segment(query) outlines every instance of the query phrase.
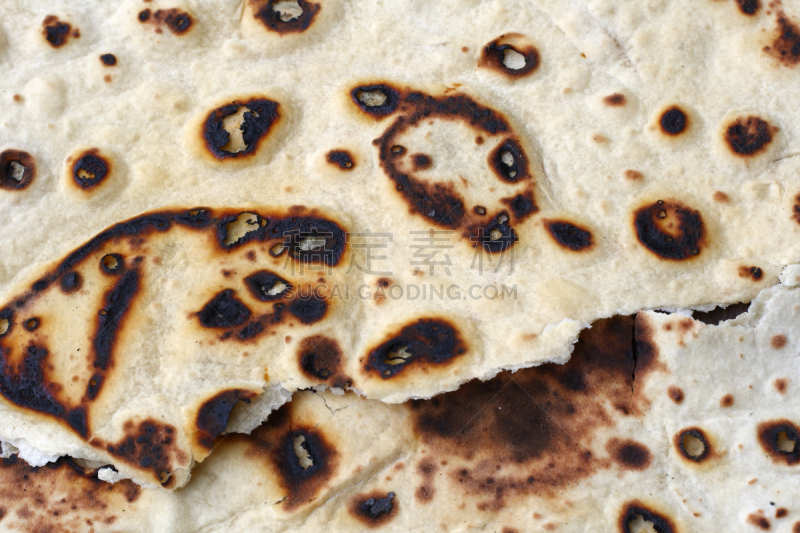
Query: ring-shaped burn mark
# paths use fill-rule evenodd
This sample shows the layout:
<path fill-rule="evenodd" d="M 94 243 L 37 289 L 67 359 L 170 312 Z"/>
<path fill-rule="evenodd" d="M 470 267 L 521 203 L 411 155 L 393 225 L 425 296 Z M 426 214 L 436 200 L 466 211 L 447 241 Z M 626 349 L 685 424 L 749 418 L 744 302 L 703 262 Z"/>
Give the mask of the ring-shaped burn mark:
<path fill-rule="evenodd" d="M 619 519 L 619 531 L 622 533 L 632 533 L 631 524 L 640 518 L 645 522 L 649 522 L 652 526 L 653 530 L 658 533 L 676 533 L 677 530 L 671 520 L 667 517 L 648 508 L 639 501 L 632 501 L 625 505 Z"/>
<path fill-rule="evenodd" d="M 394 88 L 386 84 L 373 84 L 371 85 L 363 85 L 355 87 L 350 91 L 352 101 L 364 112 L 377 118 L 383 118 L 395 112 L 401 100 L 400 93 Z"/>
<path fill-rule="evenodd" d="M 87 190 L 92 189 L 102 184 L 110 174 L 111 170 L 111 164 L 107 157 L 102 156 L 96 148 L 92 148 L 81 153 L 76 157 L 72 167 L 72 177 L 77 186 L 83 190 Z"/>
<path fill-rule="evenodd" d="M 529 43 L 523 35 L 515 33 L 503 35 L 485 45 L 478 63 L 480 67 L 488 68 L 513 79 L 526 76 L 537 70 L 540 64 L 540 56 L 536 47 Z"/>
<path fill-rule="evenodd" d="M 706 238 L 704 226 L 700 213 L 675 200 L 659 200 L 654 203 L 646 205 L 635 211 L 633 223 L 635 232 L 640 243 L 657 256 L 665 260 L 680 261 L 690 259 L 699 255 L 706 244 Z"/>
<path fill-rule="evenodd" d="M 242 158 L 250 156 L 255 153 L 276 122 L 280 119 L 279 106 L 277 102 L 264 98 L 253 98 L 248 100 L 234 101 L 211 111 L 204 122 L 202 130 L 203 143 L 207 151 L 215 158 L 220 161 L 232 158 Z M 231 134 L 224 128 L 224 119 L 237 113 L 242 107 L 246 109 L 242 116 L 242 122 L 239 127 L 244 148 L 238 151 L 230 151 L 224 149 L 231 139 Z"/>
<path fill-rule="evenodd" d="M 36 175 L 36 166 L 34 158 L 28 153 L 24 151 L 10 149 L 0 153 L 0 189 L 11 190 L 20 190 L 24 189 L 30 185 Z"/>
<path fill-rule="evenodd" d="M 534 184 L 529 167 L 529 158 L 506 118 L 496 111 L 480 104 L 467 95 L 455 94 L 437 96 L 411 91 L 399 95 L 398 117 L 374 143 L 379 149 L 380 164 L 400 195 L 408 205 L 412 214 L 420 215 L 428 221 L 446 229 L 462 230 L 462 236 L 489 253 L 498 253 L 507 249 L 519 240 L 513 225 L 538 212 L 533 193 Z M 498 200 L 498 205 L 487 208 L 485 201 L 479 206 L 467 206 L 464 198 L 457 188 L 458 180 L 434 181 L 414 174 L 419 169 L 412 163 L 417 151 L 411 154 L 400 138 L 407 132 L 423 124 L 432 125 L 434 120 L 463 123 L 478 135 L 497 139 L 487 158 L 487 164 L 502 186 L 511 190 L 512 195 Z M 447 173 L 448 169 L 441 166 L 439 171 Z"/>
<path fill-rule="evenodd" d="M 254 18 L 262 23 L 268 30 L 283 34 L 304 32 L 310 27 L 321 8 L 319 4 L 301 0 L 296 0 L 295 6 L 284 8 L 280 4 L 288 4 L 283 0 L 269 0 L 265 3 L 261 0 L 253 3 L 257 4 L 254 10 Z M 300 13 L 296 13 L 299 7 Z"/>
<path fill-rule="evenodd" d="M 688 460 L 697 463 L 701 463 L 708 459 L 713 451 L 709 440 L 705 434 L 700 428 L 692 427 L 680 431 L 674 438 L 674 444 L 681 455 Z"/>

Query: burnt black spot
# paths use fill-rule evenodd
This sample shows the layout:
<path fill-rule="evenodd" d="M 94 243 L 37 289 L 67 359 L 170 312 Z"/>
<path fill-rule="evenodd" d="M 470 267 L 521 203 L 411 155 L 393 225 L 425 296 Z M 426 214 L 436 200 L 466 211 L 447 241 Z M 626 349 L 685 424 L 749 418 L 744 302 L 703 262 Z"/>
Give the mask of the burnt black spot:
<path fill-rule="evenodd" d="M 433 164 L 432 158 L 428 155 L 419 153 L 411 156 L 414 170 L 422 170 L 429 169 Z"/>
<path fill-rule="evenodd" d="M 508 213 L 502 212 L 484 226 L 477 228 L 477 231 L 473 231 L 471 239 L 476 240 L 482 245 L 485 250 L 491 253 L 496 253 L 501 252 L 509 248 L 518 241 L 518 237 L 514 228 L 510 226 Z"/>
<path fill-rule="evenodd" d="M 490 168 L 494 169 L 497 176 L 502 180 L 509 183 L 513 183 L 530 178 L 528 166 L 528 159 L 518 142 L 512 138 L 508 138 L 490 153 L 489 161 Z"/>
<path fill-rule="evenodd" d="M 505 41 L 507 36 L 505 35 L 490 42 L 484 46 L 478 66 L 486 67 L 512 78 L 517 78 L 526 76 L 534 72 L 538 67 L 540 63 L 540 57 L 538 51 L 535 47 L 529 45 L 525 46 L 513 46 Z M 511 68 L 505 64 L 507 51 L 512 51 L 523 56 L 524 60 L 524 65 L 519 68 Z"/>
<path fill-rule="evenodd" d="M 5 150 L 0 155 L 0 189 L 9 190 L 23 190 L 31 184 L 36 175 L 36 167 L 34 159 L 29 153 L 18 150 Z"/>
<path fill-rule="evenodd" d="M 780 11 L 777 18 L 778 28 L 777 36 L 768 51 L 768 53 L 778 60 L 782 65 L 792 67 L 800 64 L 800 29 L 786 14 Z"/>
<path fill-rule="evenodd" d="M 191 27 L 193 22 L 192 18 L 188 13 L 181 11 L 175 8 L 164 10 L 158 10 L 154 12 L 153 17 L 156 22 L 160 24 L 165 24 L 174 35 L 184 35 Z"/>
<path fill-rule="evenodd" d="M 688 118 L 685 112 L 676 106 L 674 106 L 664 111 L 659 122 L 662 132 L 668 135 L 676 136 L 684 132 L 688 125 Z"/>
<path fill-rule="evenodd" d="M 385 84 L 374 84 L 355 87 L 350 92 L 352 100 L 360 109 L 369 114 L 378 117 L 384 117 L 394 112 L 397 108 L 400 102 L 400 95 L 397 90 Z M 382 102 L 373 101 L 375 93 L 381 96 Z"/>
<path fill-rule="evenodd" d="M 106 66 L 114 66 L 117 64 L 117 60 L 115 56 L 112 54 L 108 53 L 100 56 L 100 59 L 102 63 Z"/>
<path fill-rule="evenodd" d="M 208 328 L 225 328 L 238 326 L 244 324 L 250 317 L 252 313 L 244 304 L 235 297 L 235 292 L 231 289 L 225 289 L 209 300 L 197 314 L 202 325 Z"/>
<path fill-rule="evenodd" d="M 295 217 L 290 219 L 280 221 L 266 227 L 270 234 L 284 237 L 284 246 L 290 256 L 305 263 L 332 265 L 337 265 L 343 254 L 346 243 L 346 236 L 344 231 L 336 224 L 325 219 L 313 217 L 307 217 L 301 218 Z"/>
<path fill-rule="evenodd" d="M 744 14 L 750 16 L 755 15 L 761 7 L 760 0 L 736 0 L 740 10 Z"/>
<path fill-rule="evenodd" d="M 89 400 L 92 401 L 96 398 L 100 391 L 104 380 L 103 374 L 97 373 L 91 377 L 87 386 L 87 390 L 86 395 Z"/>
<path fill-rule="evenodd" d="M 72 167 L 72 175 L 75 182 L 81 189 L 86 190 L 93 188 L 101 184 L 108 176 L 110 169 L 110 163 L 98 153 L 97 149 L 92 149 L 84 152 L 78 157 Z"/>
<path fill-rule="evenodd" d="M 135 270 L 130 270 L 124 274 L 118 283 L 107 294 L 102 312 L 98 314 L 98 326 L 93 341 L 93 345 L 95 354 L 94 367 L 105 371 L 111 365 L 114 345 L 116 341 L 118 332 L 130 306 L 139 290 L 139 273 Z"/>
<path fill-rule="evenodd" d="M 305 31 L 313 22 L 317 14 L 320 10 L 320 5 L 303 0 L 296 0 L 303 13 L 297 17 L 291 18 L 287 15 L 278 11 L 273 7 L 281 0 L 268 0 L 264 6 L 260 7 L 254 16 L 258 20 L 268 29 L 282 34 L 289 33 L 299 33 Z"/>
<path fill-rule="evenodd" d="M 253 391 L 235 389 L 222 392 L 203 403 L 197 414 L 196 427 L 201 434 L 198 438 L 198 442 L 207 449 L 213 448 L 214 440 L 226 430 L 229 417 L 232 410 L 239 401 L 248 402 L 257 395 Z"/>
<path fill-rule="evenodd" d="M 186 226 L 198 229 L 203 229 L 213 222 L 209 210 L 205 208 L 196 208 L 190 210 L 183 214 L 177 215 L 173 218 L 179 223 Z"/>
<path fill-rule="evenodd" d="M 66 421 L 81 437 L 86 438 L 88 435 L 87 414 L 85 408 L 79 407 L 72 410 L 67 414 Z"/>
<path fill-rule="evenodd" d="M 603 98 L 604 104 L 613 107 L 617 107 L 626 105 L 627 100 L 624 94 L 618 93 L 614 93 Z"/>
<path fill-rule="evenodd" d="M 347 150 L 333 150 L 327 153 L 326 158 L 327 161 L 332 164 L 337 165 L 340 170 L 348 171 L 354 169 L 355 164 L 351 155 Z"/>
<path fill-rule="evenodd" d="M 263 302 L 267 302 L 277 300 L 282 298 L 291 291 L 293 287 L 291 283 L 271 272 L 264 270 L 260 270 L 244 278 L 245 283 L 253 297 Z"/>
<path fill-rule="evenodd" d="M 32 286 L 32 290 L 35 292 L 40 292 L 46 289 L 49 285 L 49 280 L 45 278 L 44 278 L 35 282 Z"/>
<path fill-rule="evenodd" d="M 62 291 L 66 293 L 71 293 L 76 291 L 80 289 L 83 281 L 81 276 L 78 272 L 72 271 L 65 273 L 61 279 L 60 286 Z"/>
<path fill-rule="evenodd" d="M 27 331 L 31 332 L 37 330 L 40 325 L 40 320 L 37 318 L 31 318 L 25 321 L 24 320 L 23 326 Z"/>
<path fill-rule="evenodd" d="M 146 9 L 141 11 L 138 13 L 138 20 L 143 23 L 149 20 L 151 15 L 151 13 L 150 9 Z"/>
<path fill-rule="evenodd" d="M 650 523 L 656 533 L 676 533 L 676 529 L 671 520 L 664 516 L 649 509 L 636 500 L 627 504 L 624 508 L 619 520 L 619 528 L 622 533 L 634 533 L 631 529 L 630 524 L 640 517 L 646 522 Z"/>
<path fill-rule="evenodd" d="M 43 21 L 43 34 L 47 42 L 54 48 L 58 48 L 67 43 L 71 28 L 70 24 L 60 21 L 55 15 L 47 15 Z"/>
<path fill-rule="evenodd" d="M 343 388 L 351 385 L 351 379 L 342 373 L 343 355 L 338 343 L 333 339 L 320 335 L 304 338 L 299 347 L 298 358 L 300 369 L 307 377 L 327 382 L 334 387 Z"/>
<path fill-rule="evenodd" d="M 548 221 L 545 224 L 550 234 L 558 244 L 572 251 L 580 251 L 592 246 L 593 242 L 591 232 L 585 229 L 566 221 Z"/>
<path fill-rule="evenodd" d="M 670 386 L 668 390 L 668 396 L 677 404 L 681 404 L 684 399 L 684 395 L 683 391 L 679 388 L 674 386 Z"/>
<path fill-rule="evenodd" d="M 395 496 L 395 492 L 382 493 L 377 492 L 367 495 L 359 495 L 352 499 L 349 508 L 350 513 L 366 524 L 372 527 L 376 527 L 384 524 L 391 520 L 397 514 Z"/>
<path fill-rule="evenodd" d="M 100 259 L 100 267 L 103 272 L 109 274 L 119 274 L 124 271 L 125 265 L 123 256 L 117 253 L 110 253 L 112 254 L 107 254 Z"/>
<path fill-rule="evenodd" d="M 443 319 L 421 319 L 402 328 L 399 333 L 372 350 L 368 356 L 368 362 L 365 369 L 369 372 L 377 372 L 382 378 L 387 379 L 395 376 L 411 364 L 442 365 L 467 352 L 467 348 L 455 327 Z"/>
<path fill-rule="evenodd" d="M 634 215 L 634 224 L 636 233 L 639 240 L 646 248 L 663 259 L 679 261 L 689 259 L 698 255 L 704 246 L 704 227 L 700 213 L 676 201 L 660 201 L 647 205 L 637 210 Z"/>
<path fill-rule="evenodd" d="M 748 523 L 765 531 L 771 530 L 771 525 L 768 519 L 762 515 L 753 513 L 753 514 L 748 515 L 747 520 Z"/>
<path fill-rule="evenodd" d="M 0 375 L 0 392 L 3 396 L 16 405 L 59 417 L 63 417 L 65 409 L 51 394 L 47 386 L 43 367 L 48 354 L 48 349 L 31 344 L 27 349 L 22 363 L 13 368 L 8 365 L 7 356 L 9 349 L 0 348 L 0 368 L 5 369 Z"/>
<path fill-rule="evenodd" d="M 739 269 L 739 277 L 750 278 L 754 281 L 759 281 L 763 276 L 763 272 L 761 268 L 753 266 L 741 266 Z"/>
<path fill-rule="evenodd" d="M 292 429 L 283 436 L 276 451 L 275 458 L 283 483 L 289 491 L 289 496 L 284 504 L 287 510 L 306 502 L 303 496 L 309 492 L 316 492 L 316 479 L 323 480 L 331 475 L 335 456 L 338 455 L 324 438 L 322 434 L 311 428 L 298 427 Z M 310 464 L 306 466 L 302 465 L 295 448 L 295 439 L 303 438 L 299 445 L 307 455 Z"/>
<path fill-rule="evenodd" d="M 263 140 L 280 117 L 278 103 L 264 98 L 254 98 L 249 100 L 239 101 L 235 100 L 231 103 L 220 107 L 210 112 L 204 124 L 203 137 L 206 148 L 217 160 L 224 160 L 230 158 L 239 158 L 249 156 L 255 153 Z M 230 135 L 223 126 L 223 119 L 236 113 L 240 107 L 244 107 L 248 110 L 243 113 L 243 121 L 240 126 L 243 141 L 245 148 L 238 152 L 231 152 L 223 149 L 230 140 Z"/>
<path fill-rule="evenodd" d="M 743 156 L 750 156 L 763 151 L 772 140 L 773 132 L 777 130 L 767 122 L 756 116 L 750 116 L 746 117 L 739 117 L 727 127 L 725 138 L 730 148 L 736 155 Z"/>
<path fill-rule="evenodd" d="M 300 295 L 292 301 L 288 307 L 288 311 L 297 318 L 304 324 L 312 324 L 324 318 L 328 308 L 328 304 L 324 299 L 309 295 L 309 296 Z"/>
<path fill-rule="evenodd" d="M 790 421 L 783 419 L 759 424 L 758 429 L 758 439 L 763 449 L 772 457 L 773 461 L 790 465 L 794 465 L 800 462 L 800 431 L 796 425 Z"/>
<path fill-rule="evenodd" d="M 640 443 L 632 441 L 629 441 L 615 445 L 615 459 L 625 468 L 637 470 L 642 470 L 647 468 L 650 464 L 652 459 L 650 451 L 647 447 Z"/>
<path fill-rule="evenodd" d="M 688 460 L 693 462 L 700 463 L 709 458 L 712 452 L 711 446 L 704 432 L 698 428 L 689 428 L 681 431 L 675 436 L 674 442 L 676 447 L 682 456 Z"/>
<path fill-rule="evenodd" d="M 169 487 L 172 469 L 171 463 L 172 455 L 171 451 L 175 445 L 175 427 L 150 420 L 146 420 L 141 422 L 133 429 L 126 431 L 126 435 L 118 442 L 106 445 L 106 450 L 112 455 L 138 468 L 143 468 L 149 470 L 155 482 Z"/>
<path fill-rule="evenodd" d="M 711 325 L 718 325 L 720 322 L 733 319 L 744 313 L 748 312 L 750 304 L 749 303 L 739 303 L 730 305 L 726 307 L 716 307 L 710 311 L 701 312 L 695 311 L 692 315 L 692 319 Z"/>
<path fill-rule="evenodd" d="M 500 200 L 505 204 L 511 208 L 512 214 L 516 220 L 520 221 L 537 212 L 538 208 L 534 202 L 532 193 L 528 191 L 510 198 L 505 198 Z M 481 214 L 476 209 L 476 214 Z"/>

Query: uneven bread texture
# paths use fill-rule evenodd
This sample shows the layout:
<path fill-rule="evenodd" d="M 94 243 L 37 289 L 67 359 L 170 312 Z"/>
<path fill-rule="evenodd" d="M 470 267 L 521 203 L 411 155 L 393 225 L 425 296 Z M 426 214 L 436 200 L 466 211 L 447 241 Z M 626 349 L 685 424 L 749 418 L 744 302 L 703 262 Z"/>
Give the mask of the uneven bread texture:
<path fill-rule="evenodd" d="M 185 484 L 192 464 L 208 453 L 192 423 L 207 398 L 226 408 L 261 392 L 269 382 L 294 389 L 347 385 L 371 398 L 396 403 L 452 390 L 472 378 L 489 379 L 500 371 L 567 359 L 580 329 L 596 319 L 654 308 L 692 308 L 749 300 L 776 281 L 781 268 L 800 259 L 797 195 L 800 191 L 797 5 L 777 2 L 478 2 L 320 2 L 302 2 L 296 22 L 282 20 L 273 2 L 147 4 L 3 4 L 1 59 L 4 68 L 0 133 L 0 202 L 4 218 L 0 275 L 4 310 L 69 254 L 117 223 L 175 208 L 183 214 L 205 208 L 238 216 L 288 211 L 293 205 L 332 214 L 353 237 L 351 257 L 363 268 L 369 235 L 390 233 L 381 262 L 368 272 L 342 264 L 341 283 L 368 286 L 370 298 L 348 301 L 314 326 L 254 339 L 252 350 L 221 338 L 209 357 L 190 349 L 205 303 L 229 304 L 250 271 L 224 278 L 214 238 L 186 240 L 192 253 L 163 274 L 151 263 L 146 297 L 131 300 L 126 353 L 115 353 L 115 387 L 104 386 L 92 400 L 94 371 L 82 346 L 92 345 L 106 298 L 133 286 L 133 279 L 92 272 L 91 283 L 69 298 L 50 285 L 30 306 L 41 305 L 42 321 L 16 310 L 3 346 L 4 379 L 25 377 L 42 384 L 41 371 L 62 389 L 33 394 L 45 403 L 23 407 L 11 384 L 3 387 L 1 438 L 50 459 L 64 454 L 112 463 L 139 482 Z M 320 335 L 336 338 L 347 373 L 311 365 L 311 378 L 297 365 L 309 351 L 338 354 Z M 141 432 L 158 435 L 152 455 L 115 460 Z M 408 292 L 423 285 L 446 296 L 411 299 Z M 277 266 L 263 254 L 246 267 L 254 271 Z M 96 424 L 85 423 L 79 407 L 92 401 Z M 171 231 L 163 242 L 166 253 L 181 240 Z M 486 288 L 509 291 L 506 298 L 487 298 Z M 47 404 L 47 396 L 71 398 L 59 408 Z M 171 355 L 193 353 L 187 369 Z M 194 283 L 193 292 L 171 292 L 182 283 Z M 226 123 L 238 115 L 243 125 L 236 131 Z"/>

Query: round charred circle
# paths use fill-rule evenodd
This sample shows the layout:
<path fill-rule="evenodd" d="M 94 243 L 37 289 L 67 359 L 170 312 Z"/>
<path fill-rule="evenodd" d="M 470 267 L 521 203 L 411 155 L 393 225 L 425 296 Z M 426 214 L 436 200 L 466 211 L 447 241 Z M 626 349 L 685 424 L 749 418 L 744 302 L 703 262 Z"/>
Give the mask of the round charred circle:
<path fill-rule="evenodd" d="M 204 306 L 197 314 L 201 324 L 207 328 L 228 328 L 242 325 L 251 317 L 252 311 L 244 304 L 235 297 L 235 292 L 231 289 L 224 289 L 207 302 Z"/>
<path fill-rule="evenodd" d="M 112 54 L 108 53 L 100 56 L 100 59 L 102 63 L 106 66 L 115 66 L 117 62 L 116 57 Z"/>
<path fill-rule="evenodd" d="M 255 153 L 263 140 L 280 117 L 278 102 L 263 98 L 255 98 L 239 102 L 235 100 L 231 103 L 212 110 L 204 122 L 202 134 L 206 149 L 218 160 L 246 157 Z M 225 130 L 223 123 L 224 119 L 236 113 L 242 107 L 246 108 L 240 128 L 245 149 L 235 152 L 223 150 L 230 140 L 230 133 Z"/>
<path fill-rule="evenodd" d="M 39 328 L 41 322 L 39 318 L 34 317 L 27 320 L 23 323 L 23 326 L 27 331 L 32 332 Z"/>
<path fill-rule="evenodd" d="M 138 20 L 143 23 L 146 22 L 150 19 L 151 13 L 150 9 L 146 9 L 141 11 L 138 13 Z"/>
<path fill-rule="evenodd" d="M 625 505 L 619 519 L 619 529 L 621 533 L 633 533 L 630 525 L 640 517 L 646 522 L 649 522 L 656 533 L 674 533 L 678 532 L 670 519 L 648 508 L 638 501 L 634 501 Z"/>
<path fill-rule="evenodd" d="M 54 48 L 58 48 L 66 44 L 69 38 L 71 28 L 70 24 L 60 21 L 55 15 L 47 15 L 43 21 L 43 34 L 46 41 Z"/>
<path fill-rule="evenodd" d="M 686 131 L 689 121 L 687 114 L 683 110 L 676 106 L 673 106 L 663 112 L 660 118 L 659 123 L 662 133 L 672 136 L 676 136 L 681 134 Z"/>
<path fill-rule="evenodd" d="M 347 150 L 332 150 L 326 154 L 326 159 L 329 164 L 336 165 L 340 170 L 347 171 L 351 170 L 356 166 L 351 155 Z"/>
<path fill-rule="evenodd" d="M 479 66 L 491 69 L 510 78 L 520 78 L 531 74 L 539 67 L 540 59 L 538 50 L 532 44 L 523 44 L 525 38 L 518 34 L 508 34 L 495 39 L 484 46 L 479 62 Z"/>
<path fill-rule="evenodd" d="M 761 118 L 754 116 L 739 117 L 729 124 L 726 130 L 725 139 L 733 153 L 743 157 L 755 155 L 765 150 L 767 146 L 773 139 L 773 134 L 777 129 Z"/>
<path fill-rule="evenodd" d="M 172 8 L 170 9 L 154 11 L 153 17 L 156 22 L 160 24 L 165 24 L 174 35 L 183 35 L 190 29 L 193 23 L 193 19 L 188 13 L 181 11 L 176 8 Z"/>
<path fill-rule="evenodd" d="M 10 149 L 0 153 L 0 188 L 7 190 L 22 190 L 29 186 L 36 176 L 36 167 L 34 159 L 29 153 L 23 151 Z"/>
<path fill-rule="evenodd" d="M 712 450 L 708 440 L 704 432 L 698 428 L 689 428 L 681 431 L 675 436 L 675 445 L 682 456 L 688 460 L 699 463 L 709 458 Z"/>
<path fill-rule="evenodd" d="M 566 221 L 557 220 L 559 221 L 548 221 L 544 223 L 552 238 L 562 247 L 572 251 L 579 251 L 584 250 L 592 246 L 593 243 L 591 231 Z"/>
<path fill-rule="evenodd" d="M 77 157 L 72 167 L 72 176 L 74 181 L 81 189 L 86 190 L 96 187 L 102 183 L 108 176 L 110 172 L 110 164 L 106 158 L 102 157 L 96 149 L 92 149 L 84 152 Z"/>
<path fill-rule="evenodd" d="M 425 170 L 431 168 L 433 164 L 432 158 L 426 154 L 418 153 L 411 156 L 414 170 Z"/>
<path fill-rule="evenodd" d="M 528 167 L 528 161 L 527 157 L 519 143 L 514 138 L 508 138 L 490 153 L 489 158 L 489 166 L 502 181 L 509 183 L 513 183 L 530 178 Z"/>
<path fill-rule="evenodd" d="M 622 441 L 612 440 L 609 444 L 609 448 L 614 458 L 623 468 L 631 470 L 643 470 L 649 467 L 652 460 L 652 456 L 650 450 L 643 444 L 632 440 Z"/>
<path fill-rule="evenodd" d="M 301 370 L 308 378 L 330 383 L 334 387 L 343 388 L 351 385 L 351 380 L 342 373 L 343 355 L 340 347 L 336 340 L 322 335 L 317 335 L 303 339 L 300 345 L 298 353 L 298 363 Z"/>
<path fill-rule="evenodd" d="M 303 0 L 296 0 L 297 4 L 302 11 L 300 14 L 287 10 L 275 10 L 276 4 L 280 4 L 281 0 L 268 0 L 265 5 L 259 8 L 253 16 L 268 29 L 281 34 L 288 33 L 299 33 L 307 30 L 314 21 L 317 14 L 320 10 L 320 5 Z"/>
<path fill-rule="evenodd" d="M 101 258 L 100 263 L 101 270 L 105 273 L 110 274 L 120 274 L 124 269 L 124 260 L 123 256 L 117 253 L 112 253 L 106 255 Z"/>
<path fill-rule="evenodd" d="M 350 92 L 353 102 L 363 111 L 373 116 L 381 118 L 394 112 L 397 108 L 400 102 L 400 95 L 397 90 L 385 84 L 374 84 L 354 87 Z"/>
<path fill-rule="evenodd" d="M 763 423 L 758 426 L 758 436 L 759 442 L 764 450 L 772 457 L 773 461 L 790 465 L 794 465 L 800 463 L 800 430 L 793 422 L 784 419 Z"/>
<path fill-rule="evenodd" d="M 647 205 L 635 211 L 634 216 L 634 228 L 639 241 L 644 246 L 662 259 L 678 261 L 690 259 L 700 254 L 705 244 L 705 235 L 703 222 L 700 213 L 674 200 L 660 201 Z"/>
<path fill-rule="evenodd" d="M 288 306 L 288 311 L 304 324 L 312 324 L 321 320 L 325 317 L 328 309 L 328 304 L 324 299 L 313 296 L 305 296 L 301 294 L 299 298 L 294 299 Z"/>
<path fill-rule="evenodd" d="M 757 13 L 761 6 L 760 0 L 736 0 L 739 8 L 742 13 L 749 16 L 755 15 Z"/>

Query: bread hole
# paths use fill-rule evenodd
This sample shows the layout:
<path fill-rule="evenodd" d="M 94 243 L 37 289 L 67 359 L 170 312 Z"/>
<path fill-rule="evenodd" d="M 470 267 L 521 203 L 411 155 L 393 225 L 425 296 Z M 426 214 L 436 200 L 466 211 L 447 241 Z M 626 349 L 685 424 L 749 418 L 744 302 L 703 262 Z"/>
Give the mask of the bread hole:
<path fill-rule="evenodd" d="M 383 92 L 379 90 L 373 90 L 369 91 L 359 90 L 356 94 L 356 98 L 367 107 L 379 107 L 384 105 L 388 101 L 388 96 Z"/>
<path fill-rule="evenodd" d="M 509 48 L 504 51 L 503 65 L 507 68 L 514 70 L 518 70 L 524 68 L 526 64 L 525 56 L 513 49 Z"/>
<path fill-rule="evenodd" d="M 25 166 L 20 163 L 16 161 L 10 161 L 8 168 L 8 176 L 18 182 L 22 181 L 26 170 Z"/>
<path fill-rule="evenodd" d="M 489 234 L 492 241 L 496 241 L 502 238 L 502 233 L 499 229 L 495 228 L 491 230 Z"/>
<path fill-rule="evenodd" d="M 515 178 L 517 174 L 517 171 L 513 169 L 515 161 L 513 154 L 509 151 L 502 151 L 500 154 L 500 162 L 504 165 L 509 169 L 507 173 L 509 178 Z"/>
<path fill-rule="evenodd" d="M 301 435 L 293 438 L 293 449 L 298 460 L 298 464 L 305 470 L 309 469 L 314 463 L 305 445 L 306 437 Z"/>
<path fill-rule="evenodd" d="M 682 438 L 682 446 L 684 451 L 693 458 L 700 458 L 705 451 L 705 445 L 701 439 L 691 434 L 685 434 Z"/>
<path fill-rule="evenodd" d="M 78 179 L 90 181 L 95 179 L 96 175 L 94 173 L 90 172 L 83 168 L 81 168 L 77 170 L 76 175 Z"/>
<path fill-rule="evenodd" d="M 413 354 L 409 350 L 407 346 L 403 344 L 404 345 L 399 345 L 389 350 L 384 357 L 384 362 L 389 365 L 393 365 L 393 366 L 406 364 Z M 392 371 L 386 370 L 384 374 L 388 375 Z"/>
<path fill-rule="evenodd" d="M 646 519 L 641 515 L 636 515 L 634 520 L 632 520 L 627 524 L 627 528 L 630 533 L 657 533 L 661 530 L 656 528 L 654 523 Z"/>
<path fill-rule="evenodd" d="M 309 251 L 314 251 L 323 250 L 326 242 L 326 238 L 319 236 L 311 236 L 299 240 L 298 243 L 297 249 L 304 252 Z"/>
<path fill-rule="evenodd" d="M 124 261 L 121 255 L 115 253 L 111 253 L 106 255 L 101 258 L 101 269 L 107 273 L 115 273 L 119 272 L 122 268 Z"/>
<path fill-rule="evenodd" d="M 271 256 L 276 257 L 280 256 L 286 249 L 286 247 L 284 243 L 279 243 L 274 245 L 270 248 L 269 252 Z"/>
<path fill-rule="evenodd" d="M 1 336 L 5 335 L 8 331 L 10 327 L 10 323 L 8 319 L 7 318 L 4 318 L 0 319 L 0 336 Z"/>
<path fill-rule="evenodd" d="M 226 234 L 225 240 L 223 242 L 225 246 L 238 242 L 242 239 L 249 233 L 259 228 L 259 218 L 257 214 L 245 212 L 240 214 L 236 219 L 225 226 Z"/>
<path fill-rule="evenodd" d="M 778 450 L 784 453 L 792 453 L 795 451 L 796 441 L 790 438 L 787 434 L 787 432 L 782 430 L 778 432 L 777 439 L 777 446 Z"/>
<path fill-rule="evenodd" d="M 231 153 L 238 153 L 248 149 L 244 141 L 241 126 L 245 119 L 244 114 L 249 111 L 253 116 L 258 117 L 255 111 L 249 110 L 246 106 L 241 106 L 237 108 L 236 112 L 226 117 L 222 121 L 222 127 L 229 135 L 228 142 L 220 150 Z"/>
<path fill-rule="evenodd" d="M 261 290 L 265 295 L 270 296 L 274 296 L 279 295 L 289 288 L 287 284 L 282 281 L 276 281 L 270 289 L 265 286 L 260 286 Z"/>
<path fill-rule="evenodd" d="M 162 485 L 166 483 L 169 479 L 170 477 L 170 473 L 166 471 L 161 471 L 159 474 L 159 480 Z"/>
<path fill-rule="evenodd" d="M 303 9 L 296 0 L 279 0 L 272 5 L 272 9 L 279 14 L 281 21 L 286 22 L 300 18 L 303 13 Z"/>

